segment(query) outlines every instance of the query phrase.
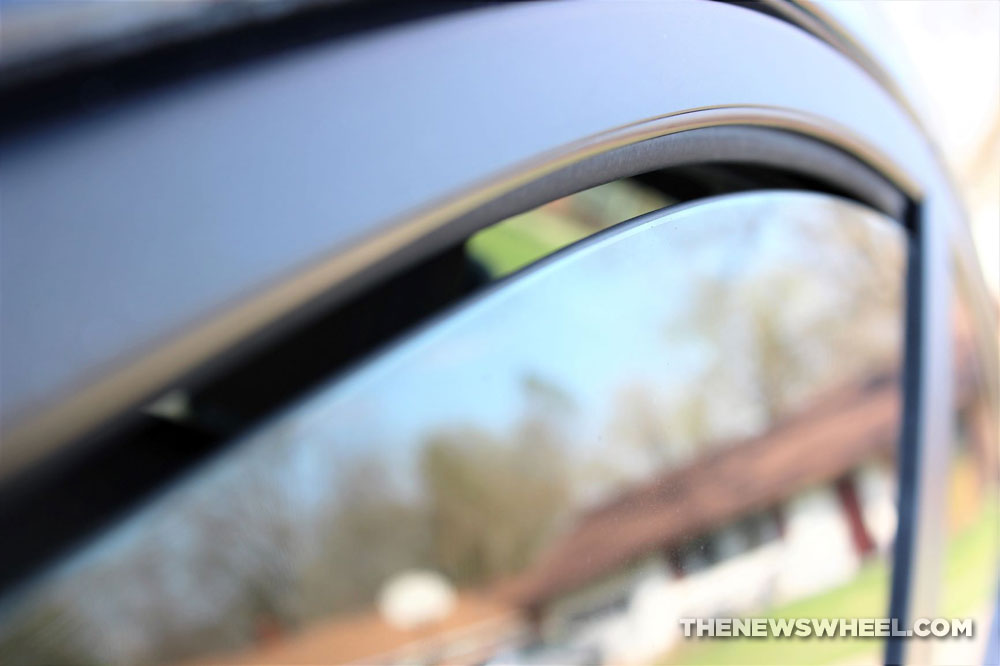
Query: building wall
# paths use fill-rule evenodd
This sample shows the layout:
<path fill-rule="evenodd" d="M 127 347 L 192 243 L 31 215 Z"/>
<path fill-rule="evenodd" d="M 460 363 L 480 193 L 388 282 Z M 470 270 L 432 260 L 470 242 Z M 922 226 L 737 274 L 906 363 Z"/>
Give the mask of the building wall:
<path fill-rule="evenodd" d="M 826 486 L 804 492 L 784 504 L 785 529 L 781 571 L 777 579 L 777 595 L 780 600 L 787 601 L 811 595 L 848 581 L 856 572 L 860 563 L 860 558 L 854 547 L 843 507 L 832 487 Z"/>
<path fill-rule="evenodd" d="M 888 466 L 871 463 L 860 468 L 853 476 L 862 508 L 864 521 L 868 531 L 875 542 L 877 553 L 882 554 L 889 553 L 895 536 L 897 523 L 896 486 L 892 470 Z"/>
<path fill-rule="evenodd" d="M 581 650 L 597 650 L 604 659 L 622 663 L 642 662 L 665 652 L 680 638 L 680 618 L 738 614 L 768 604 L 774 597 L 782 560 L 783 542 L 775 541 L 738 554 L 733 554 L 726 560 L 682 578 L 675 577 L 663 556 L 650 557 L 639 565 L 577 590 L 551 604 L 545 614 L 543 633 L 547 642 L 566 643 Z M 601 608 L 610 608 L 608 612 L 593 612 Z M 613 604 L 617 599 L 625 599 L 625 603 Z"/>
<path fill-rule="evenodd" d="M 592 582 L 558 598 L 546 608 L 542 620 L 541 631 L 543 639 L 550 643 L 574 643 L 584 647 L 594 643 L 602 643 L 624 630 L 618 628 L 621 619 L 627 615 L 635 591 L 642 581 L 655 581 L 664 586 L 672 577 L 664 559 L 658 555 L 651 555 L 639 562 Z"/>
<path fill-rule="evenodd" d="M 784 521 L 783 537 L 751 548 L 736 523 L 715 534 L 722 560 L 681 577 L 675 576 L 663 555 L 659 553 L 563 596 L 545 608 L 542 629 L 546 642 L 597 651 L 605 661 L 640 663 L 666 652 L 681 638 L 680 618 L 728 617 L 746 614 L 758 609 L 809 596 L 847 582 L 856 574 L 862 560 L 854 545 L 844 507 L 832 484 L 803 492 L 780 506 Z M 890 548 L 895 529 L 895 491 L 890 474 L 875 464 L 860 468 L 851 478 L 859 497 L 864 523 L 880 551 Z"/>

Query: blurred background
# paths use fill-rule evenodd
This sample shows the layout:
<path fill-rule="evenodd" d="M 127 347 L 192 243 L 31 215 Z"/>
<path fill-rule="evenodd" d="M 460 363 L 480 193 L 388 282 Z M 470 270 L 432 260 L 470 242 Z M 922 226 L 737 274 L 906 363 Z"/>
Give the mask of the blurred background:
<path fill-rule="evenodd" d="M 864 3 L 844 2 L 832 5 L 833 9 L 847 13 L 861 11 L 881 13 L 886 29 L 902 48 L 902 53 L 887 56 L 891 63 L 906 58 L 909 71 L 903 75 L 910 92 L 923 102 L 919 112 L 950 168 L 964 198 L 985 279 L 996 298 L 1000 293 L 1000 2 L 988 0 L 911 0 Z M 892 41 L 873 34 L 873 39 L 884 44 Z"/>

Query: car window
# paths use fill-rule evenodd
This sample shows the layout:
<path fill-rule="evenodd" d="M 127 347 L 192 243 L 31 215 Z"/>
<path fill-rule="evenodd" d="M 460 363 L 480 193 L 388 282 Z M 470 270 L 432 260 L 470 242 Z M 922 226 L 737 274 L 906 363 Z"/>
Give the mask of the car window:
<path fill-rule="evenodd" d="M 679 620 L 691 617 L 878 617 L 888 613 L 887 555 L 895 532 L 894 454 L 899 424 L 905 237 L 899 224 L 858 204 L 825 194 L 761 190 L 657 210 L 590 236 L 490 288 L 309 395 L 156 499 L 8 603 L 0 620 L 0 660 L 4 663 L 619 663 L 819 663 L 878 657 L 881 647 L 874 640 L 774 641 L 767 640 L 697 641 L 683 639 Z M 500 230 L 473 239 L 470 251 L 502 275 L 526 263 Z"/>

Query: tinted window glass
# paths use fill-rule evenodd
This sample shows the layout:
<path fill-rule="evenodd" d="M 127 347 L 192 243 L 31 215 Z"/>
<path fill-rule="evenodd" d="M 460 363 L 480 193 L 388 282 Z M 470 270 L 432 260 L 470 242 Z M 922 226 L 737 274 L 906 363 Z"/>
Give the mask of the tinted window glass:
<path fill-rule="evenodd" d="M 897 224 L 855 203 L 813 193 L 761 192 L 727 196 L 650 214 L 600 233 L 493 288 L 314 394 L 213 461 L 10 604 L 0 625 L 0 655 L 5 663 L 180 663 L 210 657 L 214 663 L 531 663 L 676 662 L 805 663 L 878 655 L 880 646 L 870 641 L 684 641 L 678 619 L 721 615 L 869 617 L 886 615 L 886 558 L 895 530 L 893 453 L 898 431 L 904 241 Z"/>

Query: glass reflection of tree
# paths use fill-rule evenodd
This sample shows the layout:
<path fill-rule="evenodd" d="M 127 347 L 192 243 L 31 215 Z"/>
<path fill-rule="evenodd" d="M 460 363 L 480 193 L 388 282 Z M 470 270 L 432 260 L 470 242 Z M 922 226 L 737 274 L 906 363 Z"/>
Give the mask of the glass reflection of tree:
<path fill-rule="evenodd" d="M 404 569 L 422 566 L 428 563 L 430 547 L 426 537 L 426 511 L 422 506 L 408 499 L 399 488 L 387 463 L 373 453 L 340 464 L 333 486 L 337 489 L 326 501 L 317 522 L 319 541 L 316 554 L 307 570 L 300 592 L 311 615 L 351 610 L 371 603 L 382 583 L 390 576 Z"/>
<path fill-rule="evenodd" d="M 439 433 L 428 440 L 421 454 L 421 474 L 428 495 L 435 563 L 458 584 L 478 584 L 517 572 L 527 565 L 550 531 L 556 517 L 565 506 L 568 494 L 567 466 L 563 448 L 549 428 L 541 421 L 529 421 L 519 425 L 508 442 L 472 429 L 457 429 Z"/>
<path fill-rule="evenodd" d="M 44 655 L 33 663 L 154 663 L 179 660 L 203 653 L 237 648 L 257 638 L 259 631 L 269 625 L 278 630 L 295 625 L 301 616 L 293 591 L 301 561 L 301 540 L 293 505 L 288 501 L 276 463 L 286 451 L 281 436 L 247 455 L 205 471 L 202 481 L 169 493 L 135 524 L 128 526 L 109 543 L 100 543 L 65 572 L 58 572 L 46 592 L 6 619 L 0 631 L 0 663 L 12 663 L 10 655 Z M 66 650 L 72 647 L 72 659 L 50 658 L 53 650 Z"/>
<path fill-rule="evenodd" d="M 652 470 L 690 458 L 698 449 L 716 442 L 766 431 L 829 387 L 893 368 L 898 359 L 904 253 L 898 229 L 821 208 L 807 219 L 789 219 L 786 211 L 763 209 L 757 216 L 711 230 L 714 243 L 727 243 L 724 262 L 701 262 L 698 254 L 710 246 L 700 234 L 678 237 L 688 243 L 679 252 L 691 281 L 670 298 L 685 303 L 665 322 L 664 339 L 669 356 L 701 350 L 707 360 L 687 382 L 685 391 L 667 393 L 647 382 L 623 387 L 619 392 L 617 413 L 611 426 L 617 446 L 628 445 Z"/>
<path fill-rule="evenodd" d="M 310 613 L 341 611 L 368 606 L 385 580 L 402 570 L 423 567 L 442 572 L 457 586 L 480 586 L 523 569 L 544 542 L 569 503 L 570 469 L 558 423 L 565 411 L 572 410 L 571 400 L 556 386 L 534 375 L 522 382 L 528 406 L 522 419 L 507 433 L 499 435 L 474 427 L 457 425 L 440 428 L 422 440 L 416 459 L 416 492 L 408 496 L 398 488 L 388 464 L 372 455 L 343 463 L 335 485 L 339 490 L 328 500 L 319 531 L 324 534 L 302 590 L 310 597 Z"/>

